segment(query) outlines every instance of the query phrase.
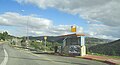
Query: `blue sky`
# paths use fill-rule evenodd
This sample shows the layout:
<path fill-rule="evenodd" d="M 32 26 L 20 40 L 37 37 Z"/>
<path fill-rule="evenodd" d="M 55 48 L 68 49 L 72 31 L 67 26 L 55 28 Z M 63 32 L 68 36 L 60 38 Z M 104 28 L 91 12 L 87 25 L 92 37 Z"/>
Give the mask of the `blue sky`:
<path fill-rule="evenodd" d="M 20 4 L 18 3 L 14 0 L 0 0 L 0 9 L 1 7 L 0 13 L 11 12 L 15 12 L 19 13 L 23 15 L 29 15 L 34 14 L 38 16 L 36 17 L 40 17 L 49 19 L 53 20 L 55 25 L 63 24 L 64 25 L 73 25 L 74 24 L 82 26 L 86 28 L 87 26 L 87 22 L 83 19 L 78 16 L 80 15 L 74 15 L 60 11 L 54 8 L 42 9 L 41 9 L 36 6 L 29 4 L 27 4 L 23 5 L 25 4 Z M 21 12 L 21 10 L 26 10 L 23 12 Z"/>
<path fill-rule="evenodd" d="M 78 16 L 80 15 L 74 15 L 60 11 L 54 8 L 51 8 L 43 9 L 31 4 L 20 4 L 18 3 L 14 0 L 0 0 L 0 6 L 1 10 L 0 8 L 0 14 L 4 14 L 6 12 L 15 12 L 20 14 L 24 16 L 27 16 L 33 14 L 35 15 L 35 17 L 45 18 L 53 21 L 53 25 L 57 26 L 58 25 L 75 25 L 80 26 L 84 28 L 86 31 L 88 29 L 88 25 L 86 21 L 83 19 Z M 14 33 L 12 32 L 16 30 L 14 29 L 19 29 L 15 27 L 14 26 L 1 26 L 0 28 L 3 28 L 4 27 L 4 31 L 5 30 L 11 31 L 11 33 L 16 35 L 18 34 Z M 24 10 L 24 12 L 20 11 L 23 10 Z"/>
<path fill-rule="evenodd" d="M 71 33 L 70 30 L 71 25 L 76 25 L 77 27 L 77 33 L 85 33 L 89 36 L 101 38 L 110 39 L 116 39 L 120 38 L 119 31 L 120 33 L 120 21 L 119 23 L 120 18 L 119 18 L 120 16 L 118 15 L 120 10 L 119 3 L 120 3 L 119 1 L 107 0 L 99 0 L 101 1 L 93 0 L 53 0 L 0 0 L 0 31 L 8 31 L 10 34 L 18 36 L 25 36 L 26 34 L 26 23 L 28 20 L 29 26 L 29 35 L 56 35 L 69 34 Z M 24 10 L 23 12 L 21 11 Z M 115 35 L 112 34 L 117 34 Z M 113 23 L 114 21 L 114 25 Z"/>

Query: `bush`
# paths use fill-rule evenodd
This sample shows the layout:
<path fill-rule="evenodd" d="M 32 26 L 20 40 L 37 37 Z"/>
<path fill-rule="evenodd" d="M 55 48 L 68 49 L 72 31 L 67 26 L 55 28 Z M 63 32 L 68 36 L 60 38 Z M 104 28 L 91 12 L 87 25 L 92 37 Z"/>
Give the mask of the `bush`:
<path fill-rule="evenodd" d="M 30 44 L 30 46 L 36 48 L 34 49 L 45 50 L 46 49 L 48 51 L 53 51 L 54 50 L 54 46 L 60 46 L 60 44 L 56 42 L 55 43 L 47 42 L 46 43 L 46 48 L 44 42 L 40 42 L 32 41 Z"/>

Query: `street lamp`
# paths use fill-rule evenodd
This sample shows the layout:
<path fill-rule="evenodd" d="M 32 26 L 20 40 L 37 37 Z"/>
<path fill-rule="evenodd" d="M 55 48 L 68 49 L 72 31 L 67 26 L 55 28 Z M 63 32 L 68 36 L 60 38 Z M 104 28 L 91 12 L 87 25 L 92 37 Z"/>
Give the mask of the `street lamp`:
<path fill-rule="evenodd" d="M 28 20 L 29 22 L 29 16 L 28 16 L 26 24 L 27 25 L 26 28 L 26 35 L 27 33 L 26 42 L 27 42 L 26 45 L 28 48 L 29 40 L 28 31 L 29 31 L 28 27 L 29 25 Z M 21 10 L 21 12 L 24 12 L 26 10 Z"/>

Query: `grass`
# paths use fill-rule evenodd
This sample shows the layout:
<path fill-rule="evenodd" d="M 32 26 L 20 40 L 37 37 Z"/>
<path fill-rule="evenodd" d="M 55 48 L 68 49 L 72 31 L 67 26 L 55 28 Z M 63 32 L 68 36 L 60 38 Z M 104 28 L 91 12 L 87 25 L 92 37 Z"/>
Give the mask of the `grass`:
<path fill-rule="evenodd" d="M 88 54 L 93 55 L 100 56 L 104 56 L 110 58 L 116 59 L 120 59 L 120 56 L 112 56 L 101 54 L 96 53 L 92 53 L 88 52 Z"/>
<path fill-rule="evenodd" d="M 0 45 L 2 42 L 4 41 L 0 41 Z"/>
<path fill-rule="evenodd" d="M 116 59 L 120 59 L 120 56 L 107 56 L 107 57 Z"/>

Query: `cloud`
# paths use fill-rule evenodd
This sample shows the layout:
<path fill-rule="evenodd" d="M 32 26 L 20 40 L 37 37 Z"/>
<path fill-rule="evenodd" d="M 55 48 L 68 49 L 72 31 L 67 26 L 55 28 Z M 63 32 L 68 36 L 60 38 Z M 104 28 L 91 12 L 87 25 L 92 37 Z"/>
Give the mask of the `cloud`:
<path fill-rule="evenodd" d="M 4 29 L 1 28 L 1 31 L 4 31 L 9 30 L 7 31 L 13 35 L 20 36 L 26 36 L 27 23 L 28 21 L 28 29 L 29 31 L 32 30 L 30 31 L 35 30 L 40 30 L 44 29 L 45 30 L 52 26 L 52 21 L 48 19 L 44 18 L 40 18 L 29 15 L 26 16 L 22 15 L 18 14 L 20 13 L 10 12 L 6 12 L 2 14 L 0 14 L 0 25 L 3 26 Z"/>
<path fill-rule="evenodd" d="M 23 15 L 18 14 L 20 13 L 10 12 L 5 12 L 4 14 L 0 14 L 0 25 L 4 26 L 4 29 L 1 29 L 0 31 L 6 31 L 6 30 L 13 35 L 20 36 L 26 36 L 27 34 L 27 20 L 28 22 L 28 35 L 33 36 L 45 36 L 43 35 L 52 36 L 56 36 L 66 34 L 71 34 L 71 26 L 73 25 L 56 25 L 56 26 L 52 23 L 55 23 L 51 20 L 44 18 L 35 17 L 30 15 L 25 16 Z M 83 33 L 83 28 L 79 26 L 76 25 L 78 29 L 77 33 Z"/>
<path fill-rule="evenodd" d="M 90 26 L 96 24 L 98 25 L 96 26 L 89 27 L 95 30 L 92 30 L 90 28 L 91 35 L 92 33 L 95 37 L 96 36 L 98 35 L 100 37 L 99 35 L 105 35 L 109 37 L 112 36 L 110 37 L 120 38 L 119 31 L 120 33 L 120 14 L 119 16 L 120 12 L 120 3 L 119 5 L 120 1 L 118 0 L 63 0 L 65 1 L 61 0 L 15 0 L 19 3 L 24 4 L 32 4 L 38 6 L 40 8 L 46 9 L 47 8 L 55 8 L 61 11 L 75 15 L 78 15 L 90 23 L 88 23 Z M 98 28 L 98 29 L 95 28 L 99 27 Z"/>
<path fill-rule="evenodd" d="M 20 15 L 19 13 L 9 12 L 5 12 L 5 13 L 0 15 L 0 25 L 9 26 L 15 26 L 26 27 L 27 25 L 27 21 L 29 23 L 28 26 L 30 28 L 37 28 L 42 29 L 43 28 L 47 28 L 52 25 L 52 21 L 44 18 L 40 18 L 31 16 L 30 15 L 26 16 Z"/>
<path fill-rule="evenodd" d="M 29 4 L 33 4 L 39 7 L 44 9 L 50 7 L 52 7 L 68 13 L 74 14 L 78 14 L 83 18 L 89 21 L 94 22 L 101 22 L 105 24 L 105 25 L 114 26 L 120 26 L 117 24 L 120 24 L 119 19 L 120 21 L 120 15 L 118 15 L 120 10 L 120 3 L 119 5 L 120 1 L 118 0 L 63 0 L 65 1 L 59 0 L 17 0 L 18 3 L 26 4 L 31 3 Z M 114 25 L 113 23 L 114 21 Z"/>
<path fill-rule="evenodd" d="M 47 36 L 45 35 L 50 36 L 57 36 L 67 34 L 73 34 L 71 31 L 71 26 L 73 25 L 59 25 L 55 26 L 52 26 L 45 30 L 38 30 L 30 31 L 30 33 L 36 36 L 38 35 L 42 35 Z M 79 26 L 75 25 L 77 26 L 77 33 L 81 33 L 79 34 L 84 33 L 83 30 L 83 28 Z"/>
<path fill-rule="evenodd" d="M 89 33 L 90 31 L 89 35 L 93 37 L 103 38 L 108 39 L 114 39 L 115 40 L 120 38 L 120 33 L 119 35 L 120 30 L 119 29 L 120 27 L 113 27 L 101 24 L 90 24 Z"/>

